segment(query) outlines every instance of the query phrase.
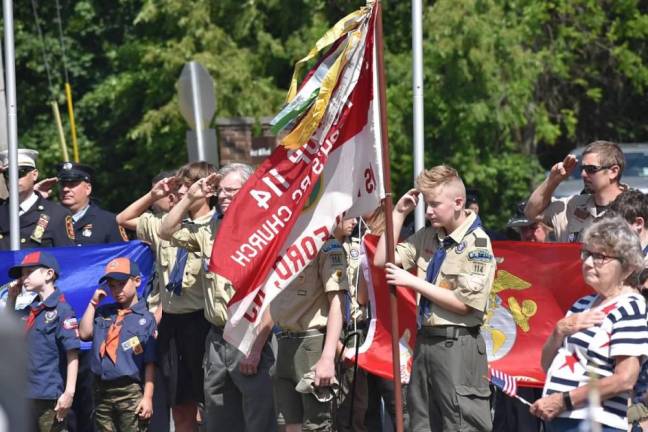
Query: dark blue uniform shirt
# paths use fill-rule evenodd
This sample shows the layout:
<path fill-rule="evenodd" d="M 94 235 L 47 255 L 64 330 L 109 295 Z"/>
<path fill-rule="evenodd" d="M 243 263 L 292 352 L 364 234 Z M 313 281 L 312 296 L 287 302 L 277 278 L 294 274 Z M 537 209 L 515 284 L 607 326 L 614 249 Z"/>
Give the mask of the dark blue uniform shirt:
<path fill-rule="evenodd" d="M 86 212 L 78 221 L 74 222 L 75 242 L 78 246 L 94 244 L 99 244 L 114 243 L 128 241 L 128 238 L 124 230 L 117 224 L 115 214 L 102 209 L 92 202 Z"/>
<path fill-rule="evenodd" d="M 41 303 L 45 306 L 36 317 L 32 327 L 27 331 L 28 353 L 27 375 L 28 379 L 27 398 L 38 399 L 57 400 L 64 391 L 67 368 L 67 351 L 79 349 L 80 343 L 78 332 L 78 324 L 73 309 L 65 300 L 61 292 L 57 289 Z M 36 302 L 21 311 L 23 322 L 27 322 L 31 309 L 37 308 L 40 304 Z"/>
<path fill-rule="evenodd" d="M 95 315 L 93 334 L 92 360 L 91 365 L 92 372 L 101 379 L 106 381 L 128 377 L 141 383 L 145 364 L 155 362 L 156 358 L 156 323 L 154 317 L 147 309 L 145 301 L 141 300 L 132 307 L 132 312 L 125 315 L 122 324 L 122 328 L 119 335 L 119 344 L 117 350 L 117 361 L 115 365 L 107 354 L 100 358 L 100 347 L 106 339 L 110 326 L 115 322 L 119 308 L 117 303 L 108 304 L 97 308 Z"/>

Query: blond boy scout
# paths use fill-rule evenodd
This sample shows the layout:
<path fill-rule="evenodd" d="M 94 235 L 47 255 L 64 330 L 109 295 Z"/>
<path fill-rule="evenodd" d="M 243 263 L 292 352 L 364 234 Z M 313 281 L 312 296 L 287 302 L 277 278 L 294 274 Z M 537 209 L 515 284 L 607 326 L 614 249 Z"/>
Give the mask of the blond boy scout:
<path fill-rule="evenodd" d="M 227 305 L 233 294 L 233 288 L 227 280 L 207 271 L 215 236 L 220 224 L 221 214 L 225 212 L 232 197 L 242 186 L 252 172 L 251 166 L 235 163 L 224 166 L 218 173 L 206 177 L 195 182 L 164 220 L 160 232 L 169 237 L 172 246 L 184 249 L 197 256 L 196 274 L 187 261 L 188 273 L 193 273 L 203 289 L 204 315 L 210 326 L 204 342 L 205 349 L 203 358 L 205 410 L 204 424 L 206 430 L 257 431 L 275 431 L 272 383 L 269 371 L 275 360 L 266 334 L 261 336 L 247 358 L 236 348 L 224 340 L 223 331 L 227 318 Z M 217 195 L 219 212 L 213 210 L 200 221 L 179 223 L 183 214 L 197 202 L 208 198 L 213 194 Z"/>
<path fill-rule="evenodd" d="M 626 162 L 623 153 L 617 144 L 606 141 L 595 141 L 584 148 L 580 165 L 581 175 L 586 193 L 562 199 L 553 199 L 552 194 L 561 182 L 569 177 L 579 162 L 574 155 L 567 155 L 563 161 L 558 163 L 553 166 L 547 179 L 536 188 L 530 197 L 525 208 L 525 213 L 528 218 L 533 220 L 541 214 L 545 222 L 553 227 L 557 242 L 578 242 L 583 231 L 592 224 L 595 219 L 602 216 L 611 202 L 628 187 L 620 182 Z"/>
<path fill-rule="evenodd" d="M 342 295 L 348 288 L 346 259 L 342 247 L 336 239 L 332 238 L 325 243 L 316 258 L 300 273 L 298 277 L 273 300 L 270 307 L 271 318 L 279 329 L 278 338 L 277 360 L 274 378 L 274 391 L 278 424 L 285 424 L 287 432 L 298 430 L 332 430 L 333 422 L 331 411 L 332 395 L 327 387 L 336 383 L 334 365 L 336 350 L 342 327 Z M 314 391 L 303 393 L 296 391 L 296 386 L 301 382 Z"/>
<path fill-rule="evenodd" d="M 480 331 L 495 272 L 495 263 L 489 238 L 484 231 L 476 214 L 464 209 L 465 187 L 455 169 L 442 165 L 423 172 L 417 179 L 416 186 L 400 199 L 394 209 L 394 235 L 400 232 L 404 219 L 416 206 L 421 195 L 427 204 L 426 215 L 431 225 L 418 231 L 396 247 L 395 264 L 386 264 L 387 282 L 408 287 L 420 294 L 419 308 L 420 328 L 417 335 L 413 366 L 407 397 L 411 431 L 488 431 L 492 429 L 489 401 L 490 392 L 487 377 L 486 347 Z M 377 247 L 375 265 L 385 265 L 385 234 Z M 418 270 L 416 277 L 405 270 L 414 267 Z"/>

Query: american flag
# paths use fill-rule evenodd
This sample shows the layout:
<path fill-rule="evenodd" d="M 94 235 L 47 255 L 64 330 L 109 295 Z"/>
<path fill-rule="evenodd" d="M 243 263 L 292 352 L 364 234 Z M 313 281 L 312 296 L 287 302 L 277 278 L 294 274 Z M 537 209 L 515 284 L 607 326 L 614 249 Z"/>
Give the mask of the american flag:
<path fill-rule="evenodd" d="M 517 383 L 515 378 L 501 371 L 494 369 L 490 368 L 490 379 L 491 383 L 500 389 L 506 394 L 512 397 L 517 397 Z"/>

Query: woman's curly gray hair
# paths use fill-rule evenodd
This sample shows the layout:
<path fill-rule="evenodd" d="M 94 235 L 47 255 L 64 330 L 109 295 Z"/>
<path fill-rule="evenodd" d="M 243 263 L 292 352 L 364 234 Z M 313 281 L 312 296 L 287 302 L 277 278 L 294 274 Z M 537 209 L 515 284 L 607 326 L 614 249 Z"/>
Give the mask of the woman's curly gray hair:
<path fill-rule="evenodd" d="M 601 248 L 605 254 L 619 258 L 624 271 L 640 272 L 644 267 L 643 253 L 638 235 L 622 217 L 615 216 L 610 218 L 605 218 L 594 223 L 585 232 L 583 238 L 583 244 L 585 248 L 596 247 Z"/>

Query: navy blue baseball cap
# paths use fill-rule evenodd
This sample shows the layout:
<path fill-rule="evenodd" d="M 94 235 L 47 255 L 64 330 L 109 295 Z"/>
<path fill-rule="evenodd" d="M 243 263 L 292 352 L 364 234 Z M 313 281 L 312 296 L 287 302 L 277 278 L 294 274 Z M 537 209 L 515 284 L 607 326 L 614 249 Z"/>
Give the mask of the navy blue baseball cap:
<path fill-rule="evenodd" d="M 100 284 L 104 282 L 108 279 L 122 280 L 126 280 L 132 277 L 136 277 L 140 275 L 140 272 L 137 263 L 125 257 L 120 257 L 112 260 L 106 266 L 104 274 L 99 281 Z"/>
<path fill-rule="evenodd" d="M 78 164 L 70 162 L 65 162 L 65 163 L 57 165 L 58 172 L 57 177 L 60 182 L 66 182 L 83 181 L 91 183 L 94 172 L 91 168 L 85 165 Z"/>
<path fill-rule="evenodd" d="M 28 254 L 22 259 L 21 263 L 10 268 L 8 273 L 11 278 L 16 279 L 20 277 L 22 272 L 22 268 L 40 267 L 52 269 L 58 278 L 60 270 L 59 265 L 55 257 L 46 252 L 40 251 L 36 251 Z"/>

